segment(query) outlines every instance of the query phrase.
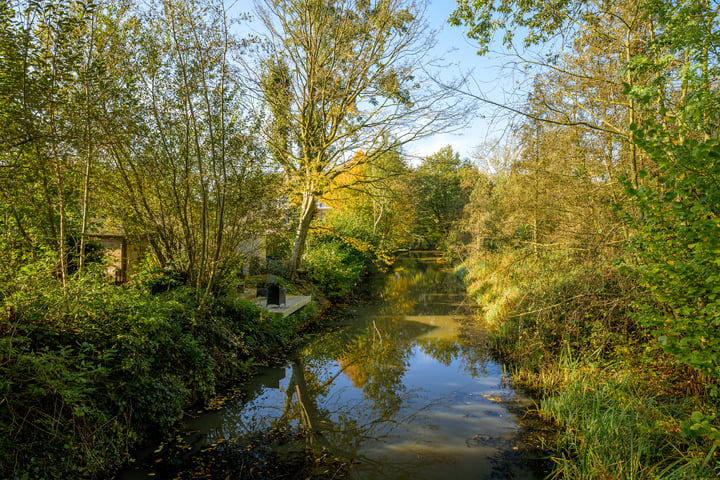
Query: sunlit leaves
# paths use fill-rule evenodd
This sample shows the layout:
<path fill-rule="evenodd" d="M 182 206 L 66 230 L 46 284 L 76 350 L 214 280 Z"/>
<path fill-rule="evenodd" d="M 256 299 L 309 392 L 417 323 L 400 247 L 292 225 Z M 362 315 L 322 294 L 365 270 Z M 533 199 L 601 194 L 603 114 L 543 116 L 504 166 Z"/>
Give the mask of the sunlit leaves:
<path fill-rule="evenodd" d="M 451 25 L 464 25 L 469 28 L 467 35 L 478 42 L 480 46 L 480 53 L 487 53 L 496 33 L 502 33 L 502 44 L 511 48 L 517 30 L 525 32 L 524 46 L 535 45 L 548 40 L 557 34 L 563 28 L 573 24 L 572 15 L 576 14 L 576 8 L 581 11 L 583 2 L 574 2 L 570 0 L 558 0 L 537 2 L 531 1 L 503 0 L 499 2 L 492 0 L 457 0 L 457 7 L 451 16 L 449 21 Z"/>
<path fill-rule="evenodd" d="M 372 0 L 362 1 L 340 0 L 266 0 L 258 12 L 267 30 L 270 62 L 287 65 L 287 96 L 281 99 L 278 92 L 263 87 L 264 97 L 273 117 L 266 128 L 265 134 L 273 148 L 282 147 L 285 151 L 275 153 L 285 171 L 287 182 L 295 197 L 302 198 L 302 206 L 290 262 L 293 273 L 298 269 L 314 210 L 310 205 L 329 191 L 337 177 L 355 166 L 358 152 L 363 151 L 362 161 L 371 164 L 410 141 L 430 134 L 466 112 L 461 108 L 453 109 L 452 90 L 439 88 L 429 77 L 428 62 L 424 56 L 434 40 L 421 17 L 423 5 L 403 0 Z M 277 129 L 281 124 L 288 127 L 287 142 L 279 140 Z"/>
<path fill-rule="evenodd" d="M 659 180 L 631 192 L 638 202 L 643 216 L 638 223 L 639 231 L 632 243 L 640 263 L 636 268 L 643 284 L 652 296 L 638 305 L 640 311 L 639 318 L 646 325 L 654 329 L 663 348 L 682 362 L 690 365 L 709 377 L 720 378 L 720 326 L 717 321 L 720 316 L 720 266 L 716 260 L 720 255 L 720 226 L 717 221 L 720 210 L 720 191 L 716 185 L 720 176 L 720 144 L 716 139 L 703 142 L 689 141 L 677 146 L 664 134 L 660 139 L 641 139 L 640 143 L 652 155 L 664 174 Z"/>
<path fill-rule="evenodd" d="M 643 89 L 627 88 L 626 92 L 642 101 L 651 118 L 644 123 L 634 127 L 635 141 L 653 160 L 654 168 L 644 174 L 643 186 L 627 189 L 635 200 L 640 213 L 634 220 L 638 231 L 630 246 L 639 263 L 634 268 L 650 297 L 638 301 L 638 319 L 653 330 L 660 344 L 681 363 L 691 366 L 716 384 L 720 376 L 720 287 L 720 266 L 716 260 L 720 255 L 720 223 L 716 220 L 720 214 L 720 146 L 717 124 L 720 107 L 716 85 L 708 80 L 719 72 L 718 56 L 714 54 L 719 44 L 716 10 L 712 10 L 707 2 L 649 2 L 649 12 L 657 18 L 661 27 L 657 40 L 650 45 L 655 61 L 640 56 L 628 63 L 628 68 L 654 73 L 655 79 Z M 655 112 L 649 99 L 650 94 L 664 107 Z M 712 393 L 719 394 L 715 386 Z"/>
<path fill-rule="evenodd" d="M 474 182 L 478 175 L 476 170 L 469 162 L 461 159 L 458 153 L 453 151 L 452 147 L 446 146 L 435 153 L 426 157 L 418 168 L 412 179 L 417 188 L 417 198 L 416 202 L 418 227 L 422 235 L 433 245 L 439 245 L 446 240 L 453 226 L 460 220 L 465 206 L 469 201 Z"/>

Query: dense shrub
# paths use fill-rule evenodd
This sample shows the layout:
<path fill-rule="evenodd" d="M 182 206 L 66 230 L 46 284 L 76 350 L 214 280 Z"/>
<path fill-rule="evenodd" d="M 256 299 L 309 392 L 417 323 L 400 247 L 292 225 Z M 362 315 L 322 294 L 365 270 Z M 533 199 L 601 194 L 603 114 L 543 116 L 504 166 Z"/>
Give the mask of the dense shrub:
<path fill-rule="evenodd" d="M 547 358 L 557 357 L 568 344 L 576 352 L 592 353 L 598 351 L 606 358 L 614 358 L 617 352 L 645 338 L 631 318 L 629 298 L 633 295 L 634 288 L 632 280 L 619 273 L 612 265 L 600 262 L 578 261 L 567 255 L 551 252 L 538 256 L 517 252 L 501 260 L 506 266 L 494 265 L 492 277 L 473 285 L 474 293 L 483 297 L 485 305 L 496 315 L 497 329 L 503 333 L 495 338 L 495 347 L 505 358 L 518 361 L 525 366 L 545 364 Z"/>
<path fill-rule="evenodd" d="M 684 366 L 675 364 L 659 345 L 653 343 L 650 331 L 635 321 L 633 307 L 642 293 L 633 276 L 606 261 L 576 256 L 566 252 L 545 252 L 517 249 L 489 254 L 466 262 L 468 291 L 483 306 L 493 349 L 512 366 L 514 380 L 539 395 L 539 413 L 556 422 L 559 428 L 555 474 L 562 478 L 717 478 L 716 447 L 711 443 L 717 427 L 714 415 L 700 413 L 717 409 L 714 400 L 703 395 L 706 379 Z M 692 424 L 686 420 L 693 410 L 697 411 Z"/>
<path fill-rule="evenodd" d="M 335 239 L 319 243 L 305 254 L 305 262 L 309 278 L 320 286 L 323 291 L 329 298 L 346 296 L 360 281 L 365 271 L 365 267 L 362 256 L 357 251 L 338 240 Z"/>
<path fill-rule="evenodd" d="M 0 478 L 92 478 L 122 462 L 130 446 L 153 431 L 164 429 L 176 422 L 185 406 L 208 399 L 221 382 L 246 374 L 254 356 L 267 355 L 282 348 L 294 339 L 298 328 L 316 312 L 313 308 L 285 319 L 267 315 L 249 302 L 230 297 L 213 301 L 204 317 L 198 316 L 195 291 L 162 272 L 135 287 L 116 287 L 101 279 L 101 273 L 74 276 L 63 293 L 54 279 L 28 281 L 22 289 L 4 299 L 6 312 L 0 324 Z"/>

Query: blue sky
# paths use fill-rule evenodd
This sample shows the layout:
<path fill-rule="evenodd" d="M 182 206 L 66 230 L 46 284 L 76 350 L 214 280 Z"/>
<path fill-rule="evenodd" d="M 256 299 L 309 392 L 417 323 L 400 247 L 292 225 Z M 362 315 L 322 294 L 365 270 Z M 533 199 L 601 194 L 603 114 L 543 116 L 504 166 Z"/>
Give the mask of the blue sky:
<path fill-rule="evenodd" d="M 427 20 L 431 28 L 440 30 L 438 36 L 437 54 L 454 66 L 445 70 L 449 76 L 458 76 L 467 71 L 472 71 L 470 88 L 476 93 L 481 92 L 483 96 L 502 103 L 504 89 L 512 90 L 512 79 L 503 78 L 501 70 L 502 60 L 498 55 L 477 56 L 477 44 L 465 36 L 463 28 L 450 26 L 447 21 L 456 4 L 454 0 L 430 0 L 427 15 Z M 506 122 L 497 118 L 493 119 L 497 110 L 486 105 L 478 105 L 477 118 L 461 121 L 460 130 L 451 134 L 438 134 L 407 146 L 407 152 L 417 156 L 425 156 L 433 153 L 449 144 L 464 157 L 470 157 L 477 146 L 486 141 L 491 141 L 502 135 Z"/>
<path fill-rule="evenodd" d="M 430 28 L 438 31 L 438 42 L 435 53 L 449 67 L 441 69 L 447 80 L 458 77 L 472 70 L 472 84 L 469 88 L 475 93 L 479 93 L 492 100 L 502 103 L 503 90 L 513 90 L 512 80 L 501 76 L 502 59 L 496 55 L 477 56 L 477 44 L 465 36 L 462 28 L 449 25 L 447 21 L 456 4 L 454 0 L 430 0 L 425 18 Z M 463 157 L 470 158 L 477 146 L 484 142 L 494 140 L 501 136 L 506 122 L 501 119 L 493 119 L 498 110 L 485 105 L 478 105 L 476 118 L 459 120 L 458 130 L 452 133 L 437 134 L 406 145 L 406 153 L 410 155 L 412 163 L 417 163 L 418 159 L 436 152 L 445 146 L 450 145 Z M 230 0 L 228 5 L 230 10 L 248 12 L 253 10 L 252 4 L 246 0 Z M 240 32 L 245 33 L 259 27 L 256 22 L 251 24 L 241 24 Z"/>

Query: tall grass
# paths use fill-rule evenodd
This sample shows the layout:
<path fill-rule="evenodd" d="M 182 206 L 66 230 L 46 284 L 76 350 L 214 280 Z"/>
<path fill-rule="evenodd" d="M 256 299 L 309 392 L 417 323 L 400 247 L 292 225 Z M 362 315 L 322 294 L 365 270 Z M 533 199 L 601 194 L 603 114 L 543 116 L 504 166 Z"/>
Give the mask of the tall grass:
<path fill-rule="evenodd" d="M 491 332 L 491 347 L 513 368 L 515 381 L 537 394 L 539 413 L 558 425 L 554 477 L 570 479 L 701 479 L 720 478 L 720 464 L 714 448 L 708 441 L 688 438 L 681 435 L 681 424 L 694 410 L 715 411 L 718 405 L 695 380 L 683 380 L 683 376 L 693 378 L 693 374 L 678 367 L 655 346 L 653 339 L 631 319 L 631 303 L 637 292 L 632 280 L 605 262 L 576 258 L 564 252 L 547 252 L 542 255 L 516 250 L 468 261 L 468 291 L 484 309 L 484 320 Z"/>
<path fill-rule="evenodd" d="M 610 363 L 588 359 L 573 359 L 568 352 L 562 356 L 557 365 L 557 378 L 543 380 L 556 385 L 556 392 L 541 399 L 540 409 L 544 416 L 558 424 L 560 428 L 558 443 L 560 453 L 556 459 L 555 477 L 572 479 L 589 478 L 625 479 L 676 478 L 714 478 L 714 474 L 701 468 L 703 452 L 702 445 L 686 441 L 678 435 L 678 421 L 690 414 L 695 402 L 689 397 L 667 397 L 662 395 L 652 379 L 641 377 L 632 367 L 622 362 Z"/>

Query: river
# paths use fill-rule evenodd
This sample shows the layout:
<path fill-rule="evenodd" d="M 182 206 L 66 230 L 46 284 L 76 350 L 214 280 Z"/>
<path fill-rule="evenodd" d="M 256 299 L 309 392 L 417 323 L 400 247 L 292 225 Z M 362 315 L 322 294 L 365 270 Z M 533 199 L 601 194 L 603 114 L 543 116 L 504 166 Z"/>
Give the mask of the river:
<path fill-rule="evenodd" d="M 417 252 L 401 258 L 388 273 L 376 278 L 366 302 L 341 309 L 327 329 L 311 336 L 284 365 L 264 369 L 252 381 L 242 387 L 237 399 L 227 402 L 222 408 L 187 417 L 176 445 L 157 448 L 182 452 L 216 451 L 215 458 L 195 466 L 198 475 L 188 475 L 188 467 L 175 467 L 176 470 L 164 470 L 158 466 L 170 462 L 160 457 L 125 471 L 118 479 L 177 477 L 177 468 L 185 469 L 187 475 L 181 478 L 274 478 L 268 471 L 299 468 L 297 462 L 283 466 L 283 458 L 297 458 L 298 451 L 306 458 L 312 449 L 318 478 L 353 478 L 353 479 L 542 479 L 547 473 L 548 462 L 535 444 L 532 425 L 528 426 L 524 413 L 533 402 L 509 383 L 502 365 L 491 358 L 475 318 L 478 314 L 452 270 L 436 252 Z"/>

